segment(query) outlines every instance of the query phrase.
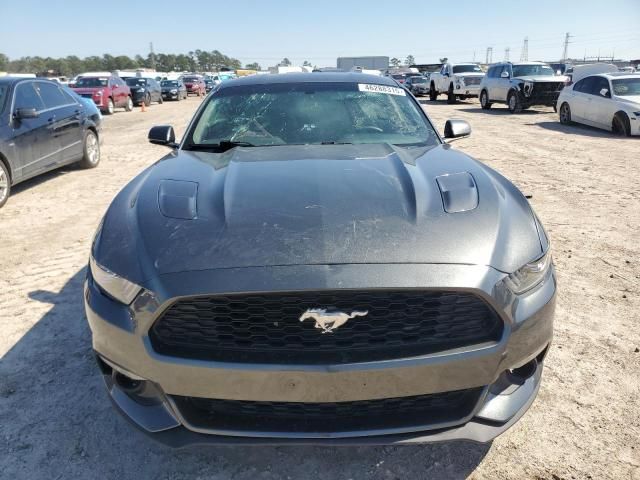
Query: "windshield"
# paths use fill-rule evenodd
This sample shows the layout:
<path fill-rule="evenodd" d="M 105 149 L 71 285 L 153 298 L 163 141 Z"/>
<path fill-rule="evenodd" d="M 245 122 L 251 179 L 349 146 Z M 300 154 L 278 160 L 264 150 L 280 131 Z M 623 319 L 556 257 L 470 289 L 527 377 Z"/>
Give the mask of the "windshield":
<path fill-rule="evenodd" d="M 76 87 L 83 88 L 92 88 L 103 87 L 107 86 L 108 82 L 108 77 L 80 77 L 76 83 Z"/>
<path fill-rule="evenodd" d="M 435 145 L 440 143 L 432 127 L 403 89 L 396 87 L 350 83 L 309 83 L 266 84 L 226 88 L 212 96 L 187 136 L 185 149 L 210 146 L 231 142 L 241 142 L 256 146 L 306 144 L 358 143 L 387 143 L 399 145 Z"/>
<path fill-rule="evenodd" d="M 513 77 L 538 76 L 552 76 L 556 74 L 553 69 L 547 65 L 536 65 L 513 65 Z"/>
<path fill-rule="evenodd" d="M 404 74 L 394 74 L 390 76 L 397 80 L 406 78 Z"/>
<path fill-rule="evenodd" d="M 146 86 L 147 82 L 147 80 L 143 78 L 131 77 L 125 79 L 126 84 L 131 87 L 134 86 Z"/>
<path fill-rule="evenodd" d="M 462 73 L 475 72 L 482 73 L 482 72 L 481 68 L 477 65 L 471 64 L 467 65 L 457 65 L 453 66 L 453 72 L 454 74 L 458 73 Z"/>
<path fill-rule="evenodd" d="M 427 82 L 426 78 L 422 77 L 412 77 L 411 82 L 414 83 L 425 83 Z"/>
<path fill-rule="evenodd" d="M 198 77 L 184 77 L 183 81 L 184 80 L 186 82 L 197 82 L 199 80 Z"/>
<path fill-rule="evenodd" d="M 179 85 L 177 81 L 174 81 L 166 80 L 161 82 L 161 86 L 164 87 L 178 87 Z"/>
<path fill-rule="evenodd" d="M 613 91 L 616 96 L 640 96 L 640 78 L 629 78 L 625 79 L 620 79 L 612 80 L 612 85 Z M 1 105 L 1 99 L 0 102 Z"/>

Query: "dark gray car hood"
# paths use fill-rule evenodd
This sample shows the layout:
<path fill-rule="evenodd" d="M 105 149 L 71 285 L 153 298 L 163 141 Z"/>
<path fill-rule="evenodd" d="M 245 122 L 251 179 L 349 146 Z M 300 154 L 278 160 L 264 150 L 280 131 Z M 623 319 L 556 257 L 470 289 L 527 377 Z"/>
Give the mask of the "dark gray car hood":
<path fill-rule="evenodd" d="M 94 254 L 98 262 L 135 282 L 155 275 L 183 271 L 257 266 L 368 263 L 440 263 L 488 265 L 505 272 L 513 271 L 542 252 L 533 214 L 527 201 L 513 185 L 491 169 L 446 145 L 411 150 L 383 145 L 344 145 L 235 148 L 222 154 L 181 151 L 171 154 L 139 175 L 116 197 L 105 217 L 103 228 L 95 243 Z M 441 193 L 437 177 L 459 173 L 466 177 L 471 176 L 477 192 L 470 187 Z M 477 206 L 471 210 L 446 213 L 443 198 L 451 211 Z"/>

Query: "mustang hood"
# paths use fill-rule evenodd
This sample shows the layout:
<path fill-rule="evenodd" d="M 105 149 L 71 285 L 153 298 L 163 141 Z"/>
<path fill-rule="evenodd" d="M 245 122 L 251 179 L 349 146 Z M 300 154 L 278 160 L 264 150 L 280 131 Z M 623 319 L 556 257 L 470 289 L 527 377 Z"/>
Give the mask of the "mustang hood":
<path fill-rule="evenodd" d="M 222 154 L 181 151 L 172 153 L 137 177 L 117 196 L 106 215 L 92 252 L 98 262 L 136 282 L 156 275 L 183 271 L 258 266 L 368 263 L 439 263 L 488 265 L 509 273 L 542 253 L 534 216 L 526 199 L 511 183 L 489 168 L 446 145 L 426 148 L 404 149 L 382 144 L 234 148 Z"/>

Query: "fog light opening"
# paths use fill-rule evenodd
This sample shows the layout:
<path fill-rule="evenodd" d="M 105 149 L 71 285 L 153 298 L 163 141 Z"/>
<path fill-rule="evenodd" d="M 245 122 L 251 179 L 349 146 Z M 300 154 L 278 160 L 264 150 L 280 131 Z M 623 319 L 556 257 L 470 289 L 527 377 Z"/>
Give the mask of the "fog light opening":
<path fill-rule="evenodd" d="M 131 395 L 135 395 L 140 393 L 144 390 L 146 381 L 142 380 L 136 380 L 131 378 L 120 372 L 114 370 L 113 375 L 113 380 L 116 385 L 123 391 Z"/>
<path fill-rule="evenodd" d="M 532 376 L 536 372 L 538 364 L 537 359 L 534 359 L 529 362 L 519 367 L 514 369 L 508 370 L 509 378 L 516 383 L 522 383 Z"/>

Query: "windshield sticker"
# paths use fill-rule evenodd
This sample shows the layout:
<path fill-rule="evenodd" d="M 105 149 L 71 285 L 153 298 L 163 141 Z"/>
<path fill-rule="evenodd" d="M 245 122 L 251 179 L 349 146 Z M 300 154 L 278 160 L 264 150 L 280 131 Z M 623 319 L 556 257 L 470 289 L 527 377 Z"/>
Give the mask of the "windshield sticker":
<path fill-rule="evenodd" d="M 374 93 L 382 93 L 386 94 L 404 96 L 406 95 L 405 90 L 401 88 L 382 85 L 372 84 L 358 84 L 359 91 L 369 92 Z"/>

